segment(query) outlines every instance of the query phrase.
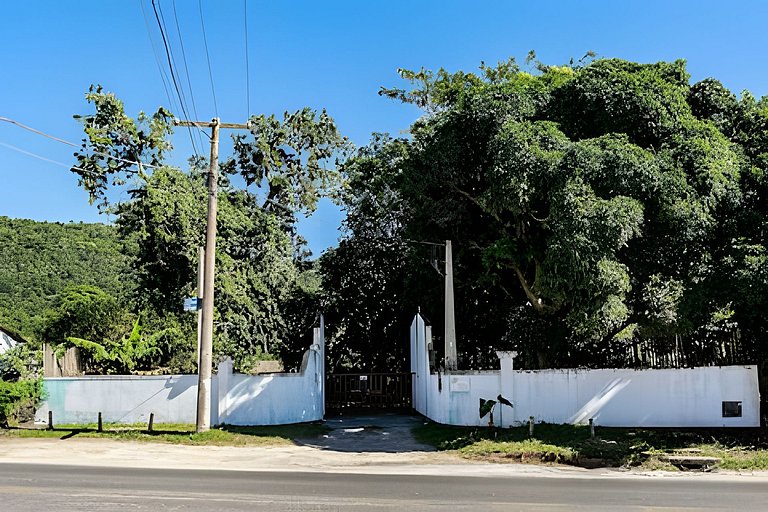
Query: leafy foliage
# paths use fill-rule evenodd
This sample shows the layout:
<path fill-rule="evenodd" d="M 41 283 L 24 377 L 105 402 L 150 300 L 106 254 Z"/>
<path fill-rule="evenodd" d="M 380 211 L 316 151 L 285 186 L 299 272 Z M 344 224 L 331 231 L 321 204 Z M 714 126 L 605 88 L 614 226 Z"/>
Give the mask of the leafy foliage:
<path fill-rule="evenodd" d="M 236 368 L 247 371 L 255 360 L 283 355 L 292 367 L 298 365 L 297 345 L 305 346 L 300 334 L 314 318 L 320 280 L 305 259 L 302 240 L 295 232 L 295 215 L 300 212 L 310 215 L 321 195 L 336 196 L 341 188 L 340 175 L 334 164 L 350 146 L 327 113 L 303 108 L 279 121 L 273 116 L 255 116 L 249 121 L 250 136 L 235 135 L 235 157 L 223 163 L 219 186 L 218 236 L 215 284 L 215 353 L 234 357 Z M 176 349 L 188 354 L 192 344 L 181 342 L 192 330 L 193 317 L 181 311 L 183 298 L 194 294 L 198 247 L 203 245 L 206 196 L 205 160 L 191 160 L 189 174 L 162 164 L 168 149 L 169 113 L 161 108 L 150 118 L 141 113 L 135 121 L 126 115 L 122 103 L 113 95 L 93 85 L 86 97 L 96 111 L 82 118 L 86 136 L 74 170 L 81 178 L 81 184 L 93 199 L 102 199 L 105 206 L 108 189 L 134 179 L 129 200 L 114 206 L 119 233 L 130 242 L 133 276 L 138 284 L 131 309 L 145 314 L 158 330 L 139 334 L 137 323 L 131 332 L 99 349 L 100 343 L 88 337 L 69 336 L 69 342 L 87 346 L 96 359 L 119 364 L 128 372 L 143 359 L 156 359 L 152 364 L 170 364 Z M 233 186 L 229 176 L 239 172 L 246 183 L 245 189 Z M 265 187 L 264 198 L 250 191 L 248 186 Z M 183 356 L 172 364 L 189 367 L 190 357 Z M 151 172 L 138 162 L 150 162 Z M 170 324 L 166 329 L 157 322 Z"/>
<path fill-rule="evenodd" d="M 663 333 L 695 333 L 706 343 L 718 343 L 706 333 L 743 327 L 754 333 L 763 299 L 755 300 L 751 290 L 763 290 L 766 216 L 766 125 L 768 100 L 755 101 L 747 92 L 739 100 L 712 78 L 691 86 L 684 61 L 641 64 L 615 59 L 600 59 L 589 63 L 559 67 L 537 63 L 534 70 L 522 70 L 512 59 L 493 68 L 482 64 L 480 74 L 398 70 L 412 88 L 382 88 L 380 94 L 421 107 L 426 114 L 411 127 L 412 140 L 401 142 L 397 172 L 379 172 L 380 179 L 361 183 L 351 194 L 363 201 L 386 189 L 397 214 L 397 230 L 389 234 L 391 240 L 453 241 L 459 342 L 465 364 L 479 361 L 494 348 L 518 348 L 525 367 L 620 364 L 634 341 Z M 414 267 L 418 250 L 411 247 L 399 262 L 373 261 L 361 255 L 328 274 L 356 280 L 341 293 L 351 298 L 366 281 L 342 270 L 361 266 L 369 275 L 375 266 L 399 282 L 385 286 L 414 298 L 428 313 L 442 310 L 439 287 Z M 366 235 L 352 230 L 339 248 L 361 244 Z M 355 224 L 359 199 L 348 199 L 348 225 Z M 364 215 L 386 225 L 384 212 L 364 210 Z M 375 304 L 370 294 L 356 304 Z M 414 303 L 400 300 L 401 307 Z"/>
<path fill-rule="evenodd" d="M 368 147 L 361 149 L 356 156 L 346 163 L 344 170 L 348 177 L 348 188 L 344 197 L 347 214 L 345 225 L 346 235 L 337 248 L 327 251 L 320 260 L 320 268 L 323 276 L 324 306 L 328 328 L 328 364 L 333 371 L 355 368 L 361 371 L 371 369 L 393 371 L 405 371 L 409 322 L 415 308 L 407 308 L 404 302 L 405 272 L 408 250 L 402 235 L 400 196 L 396 189 L 400 165 L 405 154 L 406 143 L 381 135 Z"/>
<path fill-rule="evenodd" d="M 216 289 L 215 347 L 217 354 L 233 356 L 237 368 L 247 370 L 255 358 L 269 358 L 289 350 L 290 326 L 286 318 L 294 299 L 304 293 L 313 294 L 310 274 L 299 269 L 294 259 L 294 247 L 279 218 L 260 208 L 250 192 L 232 187 L 226 178 L 222 178 L 219 200 Z M 133 240 L 137 249 L 132 263 L 137 283 L 136 303 L 175 320 L 178 325 L 189 325 L 192 317 L 182 311 L 183 297 L 196 295 L 197 247 L 203 245 L 206 187 L 202 175 L 195 172 L 188 175 L 176 169 L 162 168 L 155 171 L 144 185 L 134 191 L 134 199 L 119 206 L 117 224 L 122 235 Z"/>
<path fill-rule="evenodd" d="M 0 380 L 11 381 L 34 379 L 38 374 L 38 352 L 28 343 L 20 343 L 0 354 Z"/>
<path fill-rule="evenodd" d="M 153 362 L 152 357 L 159 353 L 159 348 L 155 346 L 154 338 L 143 337 L 139 317 L 130 322 L 131 315 L 118 303 L 116 299 L 100 289 L 87 286 L 77 286 L 67 290 L 62 294 L 58 306 L 47 316 L 42 335 L 53 347 L 60 357 L 68 347 L 76 347 L 80 349 L 86 371 L 97 373 L 130 373 L 137 369 L 148 369 Z"/>
<path fill-rule="evenodd" d="M 121 240 L 113 226 L 100 224 L 50 223 L 0 217 L 0 325 L 15 331 L 38 347 L 42 339 L 40 335 L 48 309 L 53 309 L 61 294 L 73 285 L 85 285 L 99 288 L 118 300 L 130 294 L 134 285 L 128 276 L 130 244 Z"/>
<path fill-rule="evenodd" d="M 340 135 L 334 121 L 324 110 L 319 113 L 308 108 L 304 108 L 293 113 L 285 112 L 283 120 L 279 121 L 275 116 L 253 116 L 249 122 L 251 136 L 234 135 L 236 163 L 248 186 L 254 184 L 267 190 L 262 209 L 283 214 L 301 211 L 308 214 L 314 211 L 319 197 L 324 196 L 336 197 L 341 180 L 337 168 L 339 161 L 350 147 L 348 140 Z"/>
<path fill-rule="evenodd" d="M 408 87 L 381 88 L 380 95 L 422 107 L 425 115 L 413 124 L 408 140 L 379 135 L 340 166 L 352 149 L 327 113 L 304 109 L 282 116 L 253 116 L 248 135 L 235 136 L 235 156 L 221 165 L 215 348 L 220 355 L 233 355 L 239 368 L 246 369 L 257 359 L 279 357 L 295 368 L 320 300 L 327 313 L 330 368 L 404 369 L 409 323 L 418 306 L 435 321 L 436 347 L 440 346 L 443 282 L 429 265 L 431 245 L 453 240 L 460 363 L 473 368 L 496 362 L 494 349 L 518 349 L 523 367 L 624 365 L 644 340 L 666 334 L 696 337 L 702 352 L 713 353 L 737 328 L 765 361 L 767 326 L 764 313 L 768 294 L 768 99 L 734 95 L 713 78 L 691 85 L 684 61 L 643 64 L 614 59 L 583 60 L 563 67 L 542 64 L 523 68 L 512 59 L 493 66 L 482 64 L 478 73 L 398 70 Z M 118 98 L 94 86 L 86 97 L 96 112 L 82 118 L 86 136 L 74 170 L 93 200 L 105 202 L 108 189 L 134 179 L 129 200 L 116 206 L 118 232 L 123 241 L 135 288 L 105 275 L 73 274 L 72 283 L 101 287 L 106 296 L 82 290 L 64 302 L 61 285 L 27 299 L 35 308 L 14 307 L 23 300 L 9 278 L 30 263 L 15 241 L 8 243 L 16 267 L 0 272 L 0 294 L 12 297 L 13 307 L 0 309 L 0 321 L 24 333 L 41 332 L 41 310 L 60 304 L 47 318 L 46 337 L 88 348 L 94 359 L 128 372 L 143 367 L 192 367 L 194 319 L 180 311 L 182 298 L 194 294 L 197 247 L 202 244 L 205 196 L 204 161 L 192 161 L 188 173 L 162 165 L 170 146 L 167 110 L 130 120 Z M 310 262 L 295 228 L 295 215 L 311 213 L 322 195 L 341 201 L 347 213 L 344 240 L 317 262 Z M 104 320 L 98 325 L 76 322 L 81 311 Z M 150 162 L 151 173 L 134 161 Z"/>
<path fill-rule="evenodd" d="M 33 410 L 43 397 L 43 384 L 42 379 L 26 380 L 14 381 L 16 382 L 5 381 L 0 379 L 0 426 L 8 426 L 9 421 L 18 421 L 21 417 L 25 415 L 25 410 Z"/>
<path fill-rule="evenodd" d="M 100 200 L 100 208 L 108 205 L 107 191 L 109 186 L 122 185 L 135 174 L 144 174 L 143 169 L 137 164 L 148 159 L 151 166 L 158 166 L 162 161 L 165 152 L 172 148 L 166 137 L 172 131 L 169 123 L 171 113 L 161 107 L 152 117 L 140 112 L 136 121 L 125 114 L 123 103 L 112 93 L 104 92 L 100 85 L 91 85 L 85 97 L 88 103 L 94 104 L 95 113 L 83 116 L 73 116 L 82 123 L 85 134 L 80 151 L 76 154 L 77 162 L 71 169 L 80 177 L 80 184 L 89 194 L 91 202 Z"/>

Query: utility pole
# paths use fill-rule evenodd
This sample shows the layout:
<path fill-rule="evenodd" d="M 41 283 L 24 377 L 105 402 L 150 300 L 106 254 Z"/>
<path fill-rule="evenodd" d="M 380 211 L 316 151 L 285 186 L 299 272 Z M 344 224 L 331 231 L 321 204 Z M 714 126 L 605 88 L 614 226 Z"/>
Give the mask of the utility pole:
<path fill-rule="evenodd" d="M 196 429 L 198 433 L 210 430 L 212 354 L 214 295 L 215 252 L 216 242 L 217 195 L 218 189 L 218 156 L 219 132 L 220 128 L 235 129 L 248 129 L 248 124 L 221 123 L 219 118 L 215 118 L 210 122 L 204 122 L 181 120 L 174 120 L 174 125 L 186 127 L 211 128 L 211 148 L 208 181 L 208 206 L 206 230 L 206 238 L 204 258 L 203 286 L 202 327 L 200 337 L 199 365 L 198 370 L 198 391 Z"/>
<path fill-rule="evenodd" d="M 457 344 L 455 318 L 452 251 L 452 244 L 451 240 L 445 240 L 444 251 L 445 249 L 444 274 L 439 267 L 439 259 L 437 255 L 437 248 L 444 245 L 431 242 L 413 241 L 413 242 L 431 246 L 433 250 L 433 254 L 430 262 L 432 266 L 444 279 L 444 366 L 446 370 L 457 370 Z"/>
<path fill-rule="evenodd" d="M 446 370 L 457 370 L 457 354 L 455 317 L 454 298 L 453 275 L 452 250 L 451 240 L 445 240 L 445 304 L 444 317 L 445 331 L 444 335 L 445 351 L 445 364 Z"/>
<path fill-rule="evenodd" d="M 204 259 L 205 251 L 204 247 L 198 247 L 198 273 L 197 296 L 199 302 L 204 296 Z M 201 351 L 202 316 L 202 308 L 199 308 L 197 312 L 197 350 L 196 354 L 197 366 L 199 369 L 201 365 L 200 357 Z"/>

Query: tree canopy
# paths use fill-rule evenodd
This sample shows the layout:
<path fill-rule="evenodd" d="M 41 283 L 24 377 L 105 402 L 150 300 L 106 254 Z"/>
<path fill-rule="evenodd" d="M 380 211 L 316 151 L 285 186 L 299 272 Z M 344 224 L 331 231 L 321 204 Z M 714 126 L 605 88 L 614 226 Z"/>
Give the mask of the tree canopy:
<path fill-rule="evenodd" d="M 517 348 L 527 367 L 626 364 L 626 353 L 641 339 L 658 335 L 691 334 L 701 338 L 737 326 L 759 336 L 762 322 L 754 290 L 766 290 L 766 127 L 768 100 L 756 100 L 746 92 L 738 99 L 713 78 L 691 85 L 684 61 L 642 64 L 616 59 L 603 59 L 566 66 L 537 64 L 524 70 L 511 60 L 494 67 L 482 65 L 479 73 L 400 70 L 400 75 L 412 88 L 383 88 L 379 94 L 423 108 L 424 114 L 412 127 L 410 140 L 374 143 L 370 150 L 382 161 L 398 147 L 397 172 L 382 171 L 347 202 L 349 226 L 361 215 L 381 222 L 398 211 L 397 228 L 386 235 L 390 245 L 408 240 L 439 242 L 451 238 L 455 252 L 459 348 L 467 362 L 498 348 Z M 428 311 L 440 313 L 440 293 L 426 276 L 414 280 L 414 259 L 405 257 L 398 262 L 410 265 L 399 286 Z M 372 213 L 362 204 L 387 189 L 394 209 Z M 362 244 L 367 235 L 352 228 L 339 249 Z M 390 261 L 381 259 L 381 271 L 397 276 Z M 361 154 L 351 166 L 354 170 L 372 159 Z M 400 247 L 413 256 L 422 250 L 410 243 Z M 365 278 L 347 288 L 363 290 Z M 344 262 L 335 271 L 351 280 L 355 274 L 343 274 Z"/>
<path fill-rule="evenodd" d="M 296 214 L 312 214 L 320 197 L 337 197 L 342 183 L 336 164 L 350 146 L 328 114 L 306 108 L 293 113 L 286 112 L 282 121 L 273 116 L 254 116 L 248 121 L 249 134 L 234 134 L 235 154 L 222 163 L 219 184 L 214 350 L 220 356 L 231 356 L 237 368 L 248 372 L 258 359 L 280 357 L 290 368 L 298 365 L 318 309 L 319 277 L 308 261 L 303 239 L 295 232 Z M 95 112 L 77 118 L 83 122 L 85 137 L 72 170 L 92 199 L 116 214 L 119 235 L 130 243 L 132 276 L 137 284 L 134 295 L 127 301 L 127 308 L 143 319 L 141 336 L 134 329 L 131 336 L 157 343 L 165 339 L 158 365 L 168 364 L 174 356 L 170 349 L 193 352 L 193 316 L 182 312 L 183 298 L 195 295 L 198 248 L 203 245 L 205 224 L 207 161 L 194 157 L 186 171 L 167 165 L 165 158 L 171 147 L 169 140 L 171 113 L 161 107 L 151 118 L 140 112 L 135 121 L 125 113 L 122 101 L 99 86 L 92 86 L 85 97 Z M 109 205 L 110 188 L 128 184 L 129 200 Z M 189 356 L 171 365 L 188 369 Z"/>
<path fill-rule="evenodd" d="M 234 154 L 221 164 L 216 287 L 215 347 L 218 354 L 234 356 L 237 368 L 248 370 L 258 358 L 280 357 L 289 368 L 297 366 L 318 310 L 326 311 L 330 369 L 406 370 L 408 328 L 417 308 L 434 323 L 437 349 L 442 332 L 443 288 L 437 244 L 452 240 L 460 367 L 496 367 L 495 350 L 517 350 L 522 367 L 644 365 L 650 348 L 699 354 L 676 363 L 766 360 L 768 280 L 768 98 L 756 99 L 748 91 L 736 96 L 713 77 L 692 84 L 684 60 L 646 64 L 590 56 L 564 66 L 545 65 L 531 56 L 524 67 L 511 60 L 470 72 L 399 70 L 404 87 L 381 88 L 380 95 L 419 107 L 424 113 L 402 138 L 375 133 L 369 145 L 355 151 L 326 112 L 308 109 L 250 118 L 248 132 L 234 136 Z M 94 85 L 85 96 L 93 111 L 81 118 L 85 136 L 73 170 L 90 196 L 116 215 L 116 227 L 94 228 L 94 247 L 102 247 L 121 275 L 72 270 L 71 277 L 28 284 L 41 288 L 34 322 L 14 309 L 0 309 L 0 324 L 89 348 L 109 371 L 134 371 L 140 367 L 194 368 L 194 318 L 181 312 L 182 298 L 194 294 L 198 247 L 203 243 L 206 161 L 194 158 L 186 170 L 167 165 L 171 114 L 163 108 L 130 119 L 118 98 Z M 296 216 L 312 214 L 320 197 L 336 199 L 346 210 L 341 243 L 312 262 L 296 229 Z M 8 276 L 39 264 L 17 250 L 18 243 L 41 246 L 33 227 L 20 225 L 6 231 L 0 251 L 10 251 L 14 261 L 0 277 L 0 294 L 20 299 Z M 79 325 L 77 313 L 98 307 L 115 313 L 99 325 Z M 128 200 L 109 206 L 110 188 L 129 184 Z M 105 264 L 98 252 L 77 252 L 93 269 Z M 28 237 L 12 238 L 18 228 L 32 232 Z M 65 283 L 92 287 L 66 289 Z"/>

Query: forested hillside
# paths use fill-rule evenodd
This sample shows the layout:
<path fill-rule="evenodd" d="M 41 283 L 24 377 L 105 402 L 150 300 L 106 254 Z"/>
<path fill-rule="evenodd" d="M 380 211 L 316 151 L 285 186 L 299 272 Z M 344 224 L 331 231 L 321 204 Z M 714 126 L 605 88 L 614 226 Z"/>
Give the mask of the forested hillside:
<path fill-rule="evenodd" d="M 96 286 L 116 297 L 122 297 L 132 291 L 128 276 L 128 259 L 124 254 L 116 229 L 108 225 L 100 224 L 35 222 L 31 220 L 15 219 L 0 216 L 0 325 L 16 331 L 28 339 L 37 340 L 45 313 L 54 306 L 56 296 L 69 287 L 80 285 Z"/>

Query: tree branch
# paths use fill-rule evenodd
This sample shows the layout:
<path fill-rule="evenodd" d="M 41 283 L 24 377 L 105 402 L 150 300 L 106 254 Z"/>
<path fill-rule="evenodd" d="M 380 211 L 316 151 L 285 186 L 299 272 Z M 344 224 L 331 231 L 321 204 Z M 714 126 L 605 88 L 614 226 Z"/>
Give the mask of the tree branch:
<path fill-rule="evenodd" d="M 519 267 L 513 264 L 511 266 L 515 272 L 525 293 L 531 304 L 538 313 L 553 313 L 554 308 L 543 304 L 540 298 L 533 292 L 526 279 Z"/>
<path fill-rule="evenodd" d="M 451 183 L 450 186 L 453 190 L 461 195 L 467 199 L 483 211 L 483 212 L 488 214 L 503 226 L 507 226 L 498 215 L 492 212 L 488 211 L 486 207 L 476 198 L 467 192 L 459 188 L 455 184 Z"/>
<path fill-rule="evenodd" d="M 621 323 L 608 332 L 600 341 L 599 345 L 606 345 L 617 335 L 632 324 L 637 323 L 640 319 L 640 314 L 631 314 Z"/>

